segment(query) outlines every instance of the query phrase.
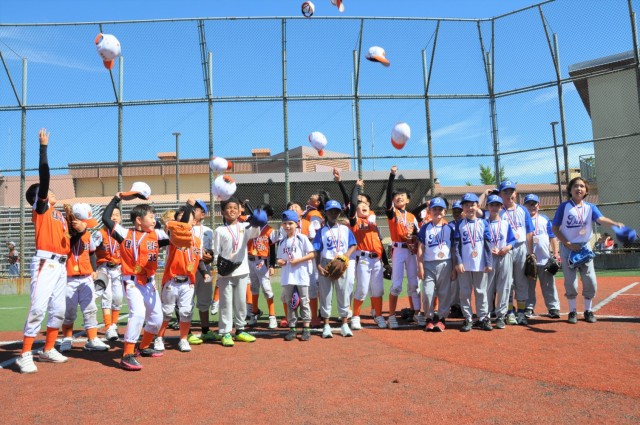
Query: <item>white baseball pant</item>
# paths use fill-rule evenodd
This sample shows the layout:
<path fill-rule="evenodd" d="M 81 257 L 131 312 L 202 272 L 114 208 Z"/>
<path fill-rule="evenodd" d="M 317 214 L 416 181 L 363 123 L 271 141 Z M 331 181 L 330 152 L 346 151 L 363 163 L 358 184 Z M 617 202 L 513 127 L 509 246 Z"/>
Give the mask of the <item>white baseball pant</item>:
<path fill-rule="evenodd" d="M 300 299 L 300 308 L 301 318 L 303 323 L 310 323 L 311 319 L 311 313 L 308 292 L 309 286 L 297 286 Z M 282 297 L 288 305 L 292 296 L 295 285 L 286 285 L 282 287 Z M 297 323 L 298 318 L 295 310 L 289 308 L 287 316 L 289 327 L 295 327 Z"/>
<path fill-rule="evenodd" d="M 268 299 L 273 298 L 274 294 L 273 292 L 269 274 L 269 267 L 265 264 L 265 260 L 259 258 L 254 260 L 249 260 L 249 269 L 250 271 L 249 276 L 251 288 L 251 293 L 254 295 L 258 295 L 261 288 L 264 295 Z"/>
<path fill-rule="evenodd" d="M 440 318 L 447 318 L 449 314 L 451 305 L 454 301 L 454 292 L 452 289 L 451 275 L 452 269 L 452 262 L 449 258 L 448 260 L 423 261 L 425 275 L 421 292 L 422 304 L 425 310 L 425 314 L 427 318 L 433 319 L 434 313 L 434 295 L 437 295 L 439 301 L 438 312 Z"/>
<path fill-rule="evenodd" d="M 518 302 L 526 302 L 529 296 L 529 278 L 524 273 L 524 266 L 526 261 L 527 251 L 526 242 L 522 242 L 511 250 L 513 271 L 513 285 L 515 289 L 515 297 Z"/>
<path fill-rule="evenodd" d="M 540 283 L 541 291 L 548 311 L 549 310 L 555 309 L 559 310 L 560 306 L 558 292 L 555 283 L 555 276 L 545 270 L 544 269 L 545 265 L 537 265 L 537 272 Z M 534 308 L 535 304 L 529 308 Z"/>
<path fill-rule="evenodd" d="M 85 329 L 97 328 L 97 307 L 95 301 L 95 288 L 91 274 L 82 276 L 68 276 L 67 281 L 67 285 L 65 291 L 66 307 L 63 325 L 72 326 L 77 318 L 77 309 L 79 304 L 83 317 L 83 324 Z"/>
<path fill-rule="evenodd" d="M 411 253 L 409 249 L 398 246 L 393 248 L 392 263 L 392 285 L 390 291 L 391 295 L 399 296 L 402 291 L 402 287 L 405 271 L 407 276 L 408 286 L 407 291 L 409 296 L 412 298 L 415 311 L 421 311 L 421 305 L 420 297 L 418 293 L 417 262 L 417 256 Z"/>
<path fill-rule="evenodd" d="M 191 323 L 192 319 L 193 306 L 194 286 L 186 277 L 178 277 L 178 280 L 187 279 L 178 283 L 175 276 L 163 285 L 161 293 L 162 312 L 164 321 L 168 321 L 172 318 L 175 308 L 178 307 L 179 322 Z"/>
<path fill-rule="evenodd" d="M 368 293 L 372 297 L 382 297 L 384 293 L 383 270 L 382 264 L 379 258 L 369 258 L 364 256 L 359 258 L 356 268 L 357 284 L 354 294 L 354 298 L 359 301 L 364 301 Z"/>
<path fill-rule="evenodd" d="M 316 266 L 316 261 L 315 256 L 312 260 L 312 268 L 313 272 L 310 274 L 309 297 L 311 299 L 315 299 L 319 297 L 319 285 L 318 281 L 319 277 L 319 273 Z"/>
<path fill-rule="evenodd" d="M 32 257 L 31 268 L 30 297 L 30 307 L 24 328 L 24 336 L 34 337 L 38 335 L 44 316 L 48 313 L 47 327 L 56 329 L 61 327 L 65 312 L 65 289 L 67 281 L 67 274 L 65 264 L 66 257 L 43 251 L 38 251 L 36 256 Z"/>
<path fill-rule="evenodd" d="M 319 275 L 319 280 L 318 284 L 320 293 L 319 300 L 322 318 L 327 318 L 331 317 L 332 307 L 333 291 L 335 289 L 338 307 L 339 317 L 348 317 L 348 312 L 350 304 L 350 296 L 347 283 L 347 273 L 346 270 L 341 278 L 337 280 L 332 280 L 327 277 Z M 323 268 L 332 260 L 326 259 L 321 259 L 321 265 Z"/>
<path fill-rule="evenodd" d="M 471 295 L 473 291 L 475 298 L 475 303 L 478 320 L 483 320 L 488 316 L 487 287 L 487 273 L 471 271 L 466 271 L 458 275 L 458 279 L 460 290 L 460 303 L 463 313 L 464 318 L 468 321 L 472 321 Z"/>
<path fill-rule="evenodd" d="M 148 278 L 146 284 L 142 285 L 131 280 L 131 276 L 125 276 L 123 281 L 125 285 L 125 292 L 129 308 L 128 322 L 124 338 L 125 342 L 132 343 L 137 343 L 144 324 L 144 330 L 153 334 L 157 334 L 162 323 L 162 310 L 160 298 L 156 289 L 154 277 Z"/>
<path fill-rule="evenodd" d="M 121 309 L 124 296 L 121 271 L 121 265 L 111 268 L 102 263 L 97 269 L 97 271 L 101 271 L 107 274 L 108 280 L 106 287 L 101 297 L 101 307 L 104 309 L 109 309 L 119 311 Z"/>
<path fill-rule="evenodd" d="M 204 281 L 204 278 L 200 272 L 196 272 L 196 281 L 194 291 L 196 301 L 195 305 L 198 311 L 205 312 L 209 312 L 209 310 L 213 301 L 213 296 L 214 280 L 207 282 Z"/>
<path fill-rule="evenodd" d="M 218 334 L 223 335 L 231 332 L 234 327 L 238 331 L 242 331 L 246 324 L 245 318 L 247 314 L 246 291 L 249 280 L 249 274 L 231 277 L 229 276 L 225 277 L 218 275 L 217 284 L 219 291 L 219 327 Z"/>
<path fill-rule="evenodd" d="M 496 317 L 503 317 L 507 314 L 509 299 L 509 293 L 512 286 L 513 273 L 512 268 L 513 261 L 511 257 L 511 251 L 504 256 L 499 256 L 493 255 L 493 264 L 492 271 L 487 274 L 487 288 L 488 312 L 495 312 Z"/>
<path fill-rule="evenodd" d="M 583 288 L 582 293 L 583 297 L 587 299 L 592 299 L 595 297 L 597 290 L 597 283 L 593 260 L 575 269 L 569 269 L 568 262 L 571 250 L 562 245 L 560 248 L 560 252 L 562 260 L 562 269 L 564 277 L 565 295 L 566 299 L 573 299 L 577 298 L 578 292 L 578 279 L 577 274 L 580 273 Z"/>

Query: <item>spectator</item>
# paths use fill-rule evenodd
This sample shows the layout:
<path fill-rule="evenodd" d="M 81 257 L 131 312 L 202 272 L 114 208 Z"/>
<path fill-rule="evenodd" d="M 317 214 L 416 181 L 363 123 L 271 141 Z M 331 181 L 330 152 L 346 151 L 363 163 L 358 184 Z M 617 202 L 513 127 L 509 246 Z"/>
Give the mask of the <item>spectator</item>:
<path fill-rule="evenodd" d="M 18 277 L 20 274 L 20 264 L 19 251 L 15 247 L 15 243 L 10 241 L 11 242 L 7 242 L 7 246 L 9 251 L 6 257 L 9 264 L 9 277 Z"/>

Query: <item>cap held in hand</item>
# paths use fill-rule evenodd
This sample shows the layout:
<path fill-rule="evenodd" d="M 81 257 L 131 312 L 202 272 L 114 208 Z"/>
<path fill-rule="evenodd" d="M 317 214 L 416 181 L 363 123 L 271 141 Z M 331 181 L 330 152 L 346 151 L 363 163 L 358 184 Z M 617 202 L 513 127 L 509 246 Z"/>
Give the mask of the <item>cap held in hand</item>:
<path fill-rule="evenodd" d="M 150 187 L 147 183 L 143 182 L 134 182 L 130 190 L 131 191 L 121 193 L 121 199 L 128 200 L 132 199 L 137 198 L 144 200 L 149 200 L 151 193 Z"/>

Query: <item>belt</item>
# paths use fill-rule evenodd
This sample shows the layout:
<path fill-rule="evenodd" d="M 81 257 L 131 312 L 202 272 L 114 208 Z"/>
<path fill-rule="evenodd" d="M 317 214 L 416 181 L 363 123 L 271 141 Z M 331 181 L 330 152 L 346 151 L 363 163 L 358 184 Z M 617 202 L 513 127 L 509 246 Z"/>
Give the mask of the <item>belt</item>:
<path fill-rule="evenodd" d="M 378 258 L 379 256 L 378 254 L 374 252 L 360 251 L 359 252 L 357 255 L 359 257 L 374 258 Z"/>
<path fill-rule="evenodd" d="M 393 245 L 393 247 L 400 248 L 408 248 L 408 245 L 405 243 L 398 242 L 394 242 Z"/>
<path fill-rule="evenodd" d="M 125 280 L 129 280 L 133 281 L 137 283 L 138 282 L 135 275 L 125 275 L 127 276 L 123 276 L 124 281 Z M 146 280 L 146 283 L 150 283 L 151 282 L 153 278 L 152 277 L 148 277 Z"/>
<path fill-rule="evenodd" d="M 248 259 L 251 261 L 261 260 L 265 260 L 267 259 L 266 257 L 254 256 L 248 256 Z"/>
<path fill-rule="evenodd" d="M 174 282 L 179 283 L 185 283 L 190 280 L 189 279 L 188 277 L 180 276 L 174 276 L 173 278 Z"/>
<path fill-rule="evenodd" d="M 121 265 L 118 263 L 106 262 L 108 263 L 105 263 L 106 266 L 110 268 L 115 268 Z"/>
<path fill-rule="evenodd" d="M 62 264 L 66 264 L 67 256 L 53 253 L 46 251 L 41 250 L 37 250 L 36 253 L 36 257 L 53 260 L 55 260 Z"/>

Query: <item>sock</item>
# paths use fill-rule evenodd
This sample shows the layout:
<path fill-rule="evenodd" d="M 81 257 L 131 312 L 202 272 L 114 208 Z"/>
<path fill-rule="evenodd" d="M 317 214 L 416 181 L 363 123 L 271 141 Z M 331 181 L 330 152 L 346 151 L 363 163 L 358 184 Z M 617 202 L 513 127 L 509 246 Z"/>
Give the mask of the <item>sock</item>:
<path fill-rule="evenodd" d="M 576 310 L 576 300 L 575 298 L 573 299 L 568 299 L 569 309 L 570 312 L 575 312 Z"/>
<path fill-rule="evenodd" d="M 182 339 L 186 339 L 189 333 L 190 323 L 188 322 L 180 322 L 180 338 Z"/>
<path fill-rule="evenodd" d="M 283 302 L 284 317 L 285 321 L 288 317 L 288 303 L 285 303 Z"/>
<path fill-rule="evenodd" d="M 134 354 L 135 344 L 136 343 L 125 342 L 124 344 L 124 348 L 123 357 L 127 355 L 131 355 Z"/>
<path fill-rule="evenodd" d="M 519 313 L 524 311 L 526 307 L 526 301 L 517 301 L 518 311 Z"/>
<path fill-rule="evenodd" d="M 273 297 L 267 299 L 267 303 L 269 314 L 269 316 L 275 316 L 275 310 Z"/>
<path fill-rule="evenodd" d="M 258 307 L 259 293 L 254 295 L 252 293 L 251 298 L 252 312 L 254 315 L 258 313 Z"/>
<path fill-rule="evenodd" d="M 247 304 L 251 304 L 252 302 L 252 294 L 250 289 L 250 285 L 247 285 L 246 292 L 246 302 Z"/>
<path fill-rule="evenodd" d="M 162 323 L 160 328 L 158 332 L 158 336 L 160 337 L 164 337 L 166 330 L 168 327 L 169 321 L 165 320 Z"/>
<path fill-rule="evenodd" d="M 120 313 L 120 310 L 112 310 L 112 319 L 111 323 L 116 325 L 117 327 Z"/>
<path fill-rule="evenodd" d="M 371 304 L 373 308 L 375 311 L 376 316 L 381 316 L 382 314 L 382 297 L 371 297 Z"/>
<path fill-rule="evenodd" d="M 105 309 L 104 311 L 103 309 L 103 319 L 105 328 L 108 329 L 112 323 L 112 317 L 111 310 L 109 310 Z"/>
<path fill-rule="evenodd" d="M 210 329 L 208 326 L 204 326 L 200 329 L 202 329 L 202 333 L 203 335 L 208 333 Z"/>
<path fill-rule="evenodd" d="M 63 337 L 66 338 L 70 338 L 72 337 L 73 327 L 72 325 L 63 325 L 62 327 Z"/>
<path fill-rule="evenodd" d="M 91 328 L 86 330 L 87 336 L 89 340 L 93 340 L 93 339 L 97 338 L 97 328 Z"/>
<path fill-rule="evenodd" d="M 58 336 L 59 329 L 55 328 L 51 328 L 47 327 L 46 334 L 46 338 L 45 342 L 44 351 L 48 351 L 54 348 L 55 343 Z"/>
<path fill-rule="evenodd" d="M 216 286 L 214 289 L 213 301 L 216 302 L 220 301 L 219 300 L 219 288 Z"/>
<path fill-rule="evenodd" d="M 22 353 L 29 352 L 32 350 L 32 347 L 35 340 L 35 337 L 30 337 L 24 336 L 23 339 L 23 346 Z"/>
<path fill-rule="evenodd" d="M 397 306 L 398 296 L 397 296 L 390 294 L 389 297 L 389 316 L 391 316 L 395 315 L 395 311 Z"/>
<path fill-rule="evenodd" d="M 434 312 L 438 312 L 439 306 L 439 300 L 437 296 L 435 298 L 434 296 L 433 306 L 433 310 Z M 426 307 L 425 310 L 426 312 Z"/>
<path fill-rule="evenodd" d="M 590 299 L 584 298 L 584 310 L 586 311 L 590 311 L 592 308 L 592 299 Z"/>
<path fill-rule="evenodd" d="M 145 330 L 143 333 L 142 339 L 139 345 L 140 349 L 144 349 L 148 348 L 153 340 L 155 335 Z"/>
<path fill-rule="evenodd" d="M 310 307 L 311 311 L 312 321 L 317 321 L 318 319 L 318 298 L 312 298 L 314 299 L 310 299 Z"/>
<path fill-rule="evenodd" d="M 353 312 L 353 316 L 360 316 L 361 308 L 363 301 L 355 299 L 354 300 L 354 305 Z"/>

